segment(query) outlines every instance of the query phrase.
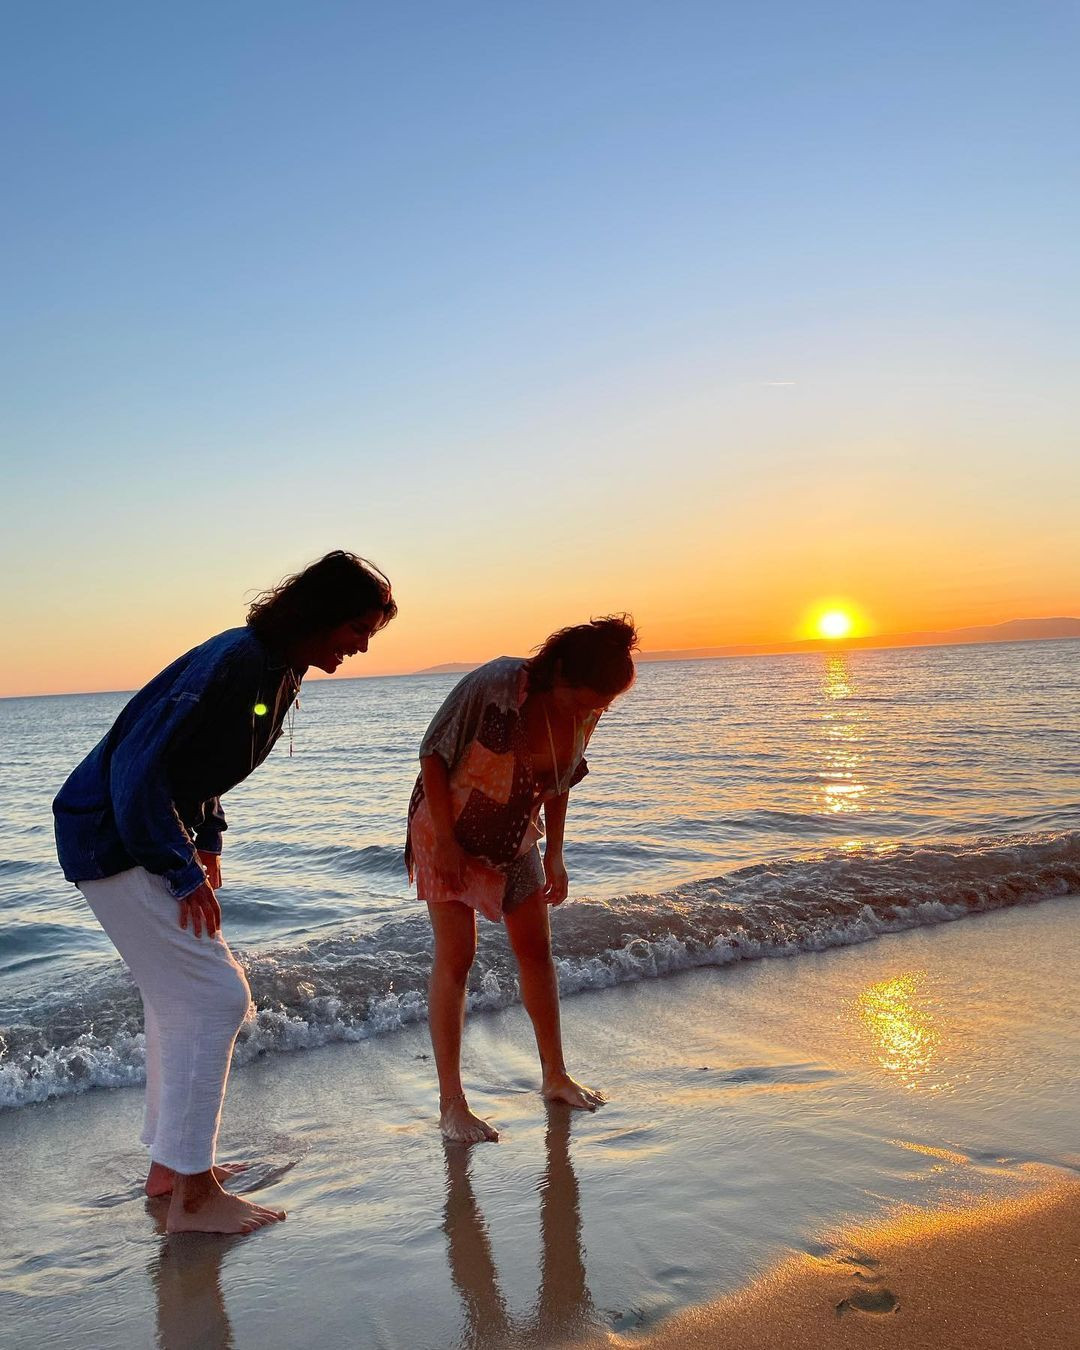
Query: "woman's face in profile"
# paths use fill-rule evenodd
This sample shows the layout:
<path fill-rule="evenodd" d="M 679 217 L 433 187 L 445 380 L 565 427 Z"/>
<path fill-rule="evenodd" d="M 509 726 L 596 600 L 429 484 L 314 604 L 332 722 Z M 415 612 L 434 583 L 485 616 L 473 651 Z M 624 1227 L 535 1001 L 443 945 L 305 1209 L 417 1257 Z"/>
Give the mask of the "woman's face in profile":
<path fill-rule="evenodd" d="M 382 617 L 379 612 L 371 612 L 341 624 L 330 630 L 314 634 L 302 645 L 297 654 L 302 664 L 313 665 L 328 673 L 333 673 L 347 658 L 367 651 L 370 640 L 378 630 Z"/>
<path fill-rule="evenodd" d="M 558 709 L 577 720 L 582 720 L 591 715 L 601 713 L 609 706 L 611 699 L 586 686 L 569 685 L 556 678 L 552 691 L 553 702 Z"/>

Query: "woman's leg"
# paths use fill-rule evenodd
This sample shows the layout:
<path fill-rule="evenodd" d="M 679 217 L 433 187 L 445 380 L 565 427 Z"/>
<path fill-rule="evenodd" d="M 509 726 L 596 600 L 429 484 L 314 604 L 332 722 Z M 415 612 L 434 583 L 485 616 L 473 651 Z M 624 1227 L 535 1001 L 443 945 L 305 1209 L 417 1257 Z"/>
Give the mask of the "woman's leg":
<path fill-rule="evenodd" d="M 563 1101 L 574 1107 L 592 1110 L 604 1102 L 604 1097 L 576 1082 L 567 1072 L 563 1056 L 557 976 L 552 955 L 548 907 L 540 891 L 505 914 L 504 919 L 511 946 L 519 966 L 522 1001 L 532 1021 L 543 1074 L 542 1092 L 546 1099 Z"/>
<path fill-rule="evenodd" d="M 243 971 L 220 936 L 196 938 L 191 931 L 179 928 L 176 904 L 161 879 L 138 867 L 105 880 L 84 882 L 79 889 L 133 974 L 150 1017 L 158 1048 L 160 1096 L 152 1149 L 152 1162 L 177 1174 L 167 1224 L 169 1231 L 247 1232 L 282 1215 L 223 1192 L 213 1170 L 214 1149 L 233 1044 L 251 998 Z"/>
<path fill-rule="evenodd" d="M 460 1078 L 460 1054 L 465 1012 L 467 979 L 476 951 L 476 914 L 470 907 L 459 901 L 428 903 L 435 939 L 435 949 L 429 992 L 429 1024 L 440 1085 L 440 1128 L 447 1139 L 466 1143 L 498 1140 L 498 1131 L 469 1110 Z"/>
<path fill-rule="evenodd" d="M 141 1139 L 150 1152 L 151 1160 L 144 1188 L 149 1198 L 160 1198 L 170 1195 L 174 1186 L 176 1175 L 174 1169 L 154 1160 L 154 1149 L 160 1112 L 161 1084 L 161 1035 L 152 1004 L 144 1003 L 144 1031 L 147 1079 L 144 1124 Z M 215 1177 L 220 1182 L 247 1170 L 247 1163 L 215 1164 L 212 1169 Z"/>

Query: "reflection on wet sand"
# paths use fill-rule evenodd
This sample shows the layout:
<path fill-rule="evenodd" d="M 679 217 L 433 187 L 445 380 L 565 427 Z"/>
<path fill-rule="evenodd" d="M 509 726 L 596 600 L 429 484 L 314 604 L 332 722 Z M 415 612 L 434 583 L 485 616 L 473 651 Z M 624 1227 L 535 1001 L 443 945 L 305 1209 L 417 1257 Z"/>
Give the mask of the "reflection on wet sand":
<path fill-rule="evenodd" d="M 225 1254 L 239 1239 L 234 1237 L 199 1234 L 166 1235 L 164 1222 L 167 1205 L 149 1204 L 158 1233 L 164 1239 L 148 1264 L 148 1275 L 156 1297 L 158 1350 L 232 1350 L 235 1344 L 221 1286 L 221 1268 Z"/>
<path fill-rule="evenodd" d="M 445 1145 L 447 1190 L 443 1226 L 446 1236 L 451 1277 L 462 1299 L 464 1323 L 460 1344 L 476 1350 L 494 1350 L 498 1347 L 545 1346 L 581 1334 L 595 1322 L 593 1302 L 586 1282 L 578 1183 L 569 1156 L 571 1112 L 558 1104 L 549 1105 L 546 1135 L 547 1164 L 540 1190 L 541 1253 L 537 1296 L 531 1311 L 523 1317 L 512 1316 L 501 1291 L 488 1229 L 471 1183 L 469 1150 L 459 1145 Z"/>
<path fill-rule="evenodd" d="M 939 1047 L 940 1035 L 920 984 L 919 973 L 910 972 L 869 986 L 858 996 L 858 1013 L 864 1028 L 871 1038 L 880 1066 L 908 1088 L 925 1087 Z"/>

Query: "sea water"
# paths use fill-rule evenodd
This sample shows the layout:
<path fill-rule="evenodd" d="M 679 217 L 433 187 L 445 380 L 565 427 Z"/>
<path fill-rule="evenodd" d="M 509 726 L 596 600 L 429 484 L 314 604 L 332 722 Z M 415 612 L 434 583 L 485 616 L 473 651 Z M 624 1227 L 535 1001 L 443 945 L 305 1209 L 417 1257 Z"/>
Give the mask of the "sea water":
<path fill-rule="evenodd" d="M 589 750 L 590 773 L 572 795 L 565 834 L 571 898 L 552 918 L 562 995 L 698 968 L 768 958 L 797 956 L 1080 891 L 1080 644 L 1064 641 L 641 664 L 636 685 L 604 715 Z M 308 682 L 289 749 L 287 734 L 264 766 L 227 797 L 222 930 L 248 970 L 255 1008 L 237 1043 L 238 1064 L 268 1053 L 379 1035 L 425 1017 L 431 925 L 408 885 L 402 860 L 406 810 L 423 730 L 458 677 L 430 675 Z M 141 1003 L 125 969 L 74 887 L 62 880 L 53 851 L 50 801 L 69 771 L 107 730 L 129 695 L 119 693 L 0 700 L 0 821 L 0 1107 L 11 1108 L 87 1089 L 130 1085 L 144 1078 Z M 504 1007 L 518 999 L 514 968 L 501 928 L 485 923 L 469 994 L 473 1009 Z"/>

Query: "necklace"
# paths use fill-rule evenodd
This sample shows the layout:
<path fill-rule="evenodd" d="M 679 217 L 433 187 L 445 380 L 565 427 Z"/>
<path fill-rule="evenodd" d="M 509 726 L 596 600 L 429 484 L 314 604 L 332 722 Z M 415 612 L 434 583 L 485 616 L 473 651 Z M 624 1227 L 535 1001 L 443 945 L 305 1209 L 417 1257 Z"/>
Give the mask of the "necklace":
<path fill-rule="evenodd" d="M 294 746 L 294 735 L 296 715 L 301 706 L 299 694 L 300 682 L 294 673 L 290 672 L 292 683 L 290 697 L 291 701 L 286 715 L 288 724 L 289 744 L 289 757 L 293 758 Z"/>
<path fill-rule="evenodd" d="M 570 761 L 567 767 L 566 785 L 564 788 L 551 724 L 546 703 L 542 702 L 541 705 L 547 730 L 552 760 L 552 766 L 556 795 L 561 796 L 569 790 L 573 766 L 573 749 L 571 750 Z"/>
<path fill-rule="evenodd" d="M 287 722 L 289 738 L 289 758 L 293 757 L 294 749 L 294 737 L 296 713 L 300 708 L 299 690 L 301 682 L 293 670 L 289 670 L 288 675 L 290 683 L 286 693 L 284 686 L 279 686 L 275 699 L 273 709 L 261 699 L 252 706 L 251 721 L 251 750 L 249 772 L 255 768 L 259 738 L 257 727 L 258 720 L 272 714 L 273 724 L 279 732 Z M 277 720 L 279 715 L 280 701 L 284 692 L 288 702 L 286 711 L 281 721 Z M 264 737 L 263 751 L 265 756 L 266 741 Z M 269 744 L 277 737 L 271 736 Z"/>

